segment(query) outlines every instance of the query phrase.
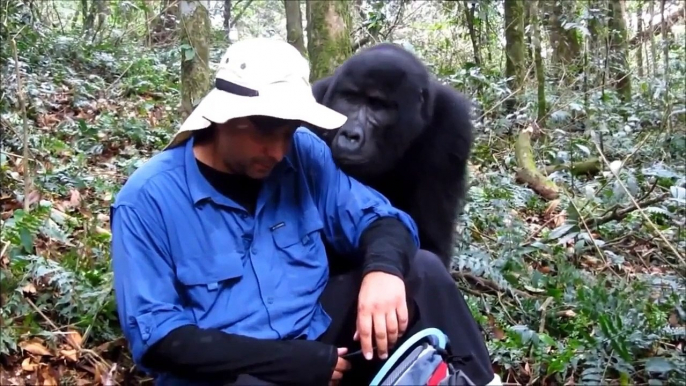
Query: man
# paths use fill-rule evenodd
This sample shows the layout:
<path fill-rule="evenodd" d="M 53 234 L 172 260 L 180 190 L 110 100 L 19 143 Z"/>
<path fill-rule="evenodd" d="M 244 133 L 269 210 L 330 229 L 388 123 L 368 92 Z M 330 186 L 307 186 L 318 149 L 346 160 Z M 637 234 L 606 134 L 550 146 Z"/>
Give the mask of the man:
<path fill-rule="evenodd" d="M 476 384 L 485 384 L 494 379 L 490 360 L 479 331 L 453 281 L 435 256 L 418 249 L 417 229 L 410 216 L 392 207 L 385 197 L 343 174 L 334 164 L 327 146 L 301 125 L 307 123 L 329 129 L 341 127 L 346 117 L 314 102 L 309 82 L 309 65 L 296 49 L 281 40 L 252 39 L 234 43 L 221 58 L 214 87 L 186 120 L 167 148 L 138 169 L 125 184 L 112 207 L 112 253 L 116 296 L 120 322 L 136 363 L 156 376 L 158 385 L 294 384 L 368 383 L 392 348 L 416 330 L 434 325 L 447 333 L 460 356 L 473 358 L 464 369 Z M 352 268 L 345 272 L 330 272 L 324 241 Z"/>

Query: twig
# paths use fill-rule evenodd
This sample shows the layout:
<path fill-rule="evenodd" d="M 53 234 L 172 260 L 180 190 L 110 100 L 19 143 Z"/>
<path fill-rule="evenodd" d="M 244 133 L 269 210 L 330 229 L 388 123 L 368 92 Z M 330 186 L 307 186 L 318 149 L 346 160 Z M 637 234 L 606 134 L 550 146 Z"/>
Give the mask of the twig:
<path fill-rule="evenodd" d="M 626 186 L 621 180 L 617 174 L 616 171 L 609 167 L 610 163 L 607 159 L 596 141 L 593 142 L 599 154 L 603 160 L 608 166 L 611 172 L 634 205 L 644 219 L 650 226 L 666 244 L 672 252 L 679 260 L 681 264 L 686 265 L 686 260 L 666 238 L 664 235 L 650 219 L 636 201 L 633 196 L 629 191 Z"/>
<path fill-rule="evenodd" d="M 451 273 L 454 279 L 464 279 L 468 281 L 475 282 L 480 285 L 496 292 L 509 292 L 501 288 L 495 283 L 487 279 L 481 278 L 469 273 L 462 272 L 458 271 L 452 271 Z M 534 296 L 526 292 L 517 289 L 513 289 L 509 291 L 516 295 L 529 298 Z"/>
<path fill-rule="evenodd" d="M 535 231 L 524 240 L 523 245 L 528 245 L 537 235 L 541 233 L 544 228 L 553 222 L 562 215 L 562 213 L 558 213 L 550 218 L 545 222 Z"/>
<path fill-rule="evenodd" d="M 230 21 L 229 25 L 229 29 L 233 28 L 236 24 L 242 17 L 245 13 L 253 1 L 254 0 L 248 0 L 241 10 L 232 18 L 234 19 Z M 236 7 L 238 4 L 237 2 Z M 209 13 L 209 8 L 208 11 Z"/>
<path fill-rule="evenodd" d="M 17 95 L 22 115 L 23 125 L 23 158 L 22 163 L 23 167 L 24 187 L 24 211 L 28 212 L 30 208 L 30 202 L 28 198 L 31 189 L 31 180 L 29 158 L 29 128 L 26 107 L 24 98 L 22 81 L 15 37 L 12 37 L 11 41 L 13 52 L 17 86 Z"/>
<path fill-rule="evenodd" d="M 64 340 L 67 343 L 79 352 L 86 354 L 85 358 L 95 366 L 99 360 L 100 364 L 104 364 L 108 368 L 110 367 L 104 359 L 98 354 L 92 350 L 82 348 L 80 344 L 72 339 L 68 339 L 65 335 L 60 335 Z M 33 301 L 27 298 L 25 299 L 32 308 L 56 331 L 60 331 L 60 328 L 38 308 Z"/>
<path fill-rule="evenodd" d="M 637 210 L 637 206 L 628 206 L 620 209 L 616 207 L 608 213 L 596 219 L 589 221 L 588 226 L 591 227 L 596 227 L 598 226 L 614 220 L 619 221 L 623 220 L 629 214 L 634 211 Z M 637 200 L 642 207 L 649 206 L 663 201 L 669 198 L 671 194 L 667 193 L 644 201 Z"/>

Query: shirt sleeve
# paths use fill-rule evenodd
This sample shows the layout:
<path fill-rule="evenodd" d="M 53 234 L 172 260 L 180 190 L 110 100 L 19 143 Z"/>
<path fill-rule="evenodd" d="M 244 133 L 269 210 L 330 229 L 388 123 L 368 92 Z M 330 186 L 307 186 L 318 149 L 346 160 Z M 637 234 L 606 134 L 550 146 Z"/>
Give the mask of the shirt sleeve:
<path fill-rule="evenodd" d="M 301 164 L 307 172 L 312 188 L 312 194 L 319 211 L 323 219 L 325 235 L 334 248 L 341 253 L 351 253 L 359 248 L 362 234 L 375 220 L 386 217 L 391 217 L 397 219 L 406 227 L 410 234 L 415 247 L 419 248 L 419 242 L 417 226 L 411 217 L 406 213 L 392 206 L 385 196 L 342 172 L 335 164 L 328 146 L 324 142 L 309 131 L 304 129 L 298 129 L 296 143 Z"/>
<path fill-rule="evenodd" d="M 118 305 L 119 320 L 124 334 L 130 345 L 134 361 L 139 364 L 147 350 L 171 331 L 183 325 L 194 324 L 193 318 L 184 308 L 176 288 L 175 276 L 166 235 L 160 215 L 154 212 L 155 204 L 148 203 L 140 208 L 125 204 L 115 205 L 111 208 L 112 252 L 115 297 Z"/>

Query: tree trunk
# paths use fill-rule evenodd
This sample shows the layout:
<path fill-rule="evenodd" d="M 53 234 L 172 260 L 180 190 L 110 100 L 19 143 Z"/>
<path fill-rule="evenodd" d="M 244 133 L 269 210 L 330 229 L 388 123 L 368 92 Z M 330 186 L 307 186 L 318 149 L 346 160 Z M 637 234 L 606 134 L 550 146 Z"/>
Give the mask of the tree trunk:
<path fill-rule="evenodd" d="M 209 0 L 180 0 L 179 5 L 179 15 L 183 28 L 180 29 L 181 43 L 181 75 L 182 119 L 186 118 L 197 104 L 205 95 L 211 87 L 211 72 L 209 66 L 209 47 L 211 35 L 211 27 L 209 13 Z"/>
<path fill-rule="evenodd" d="M 631 82 L 629 74 L 627 31 L 625 17 L 625 4 L 624 0 L 611 0 L 609 7 L 608 31 L 610 42 L 609 41 L 610 51 L 610 70 L 616 82 L 616 88 L 620 95 L 623 101 L 630 101 L 631 97 Z"/>
<path fill-rule="evenodd" d="M 98 11 L 98 4 L 97 6 L 98 0 L 92 0 L 92 1 L 88 10 L 86 18 L 84 20 L 84 33 L 88 35 L 92 32 L 94 27 L 95 21 Z M 82 0 L 82 6 L 86 6 L 87 2 L 86 0 Z"/>
<path fill-rule="evenodd" d="M 530 21 L 531 29 L 533 29 L 533 36 L 532 41 L 533 45 L 535 69 L 537 84 L 537 90 L 538 108 L 537 112 L 538 124 L 542 126 L 544 125 L 544 119 L 547 113 L 546 99 L 545 94 L 545 77 L 541 49 L 541 42 L 539 16 L 538 4 L 538 0 L 532 0 L 530 4 Z"/>
<path fill-rule="evenodd" d="M 504 5 L 505 34 L 506 42 L 506 77 L 511 78 L 508 85 L 513 95 L 507 100 L 505 104 L 508 111 L 514 111 L 517 97 L 521 92 L 523 85 L 526 71 L 525 62 L 524 27 L 524 4 L 523 0 L 505 0 Z"/>
<path fill-rule="evenodd" d="M 469 4 L 465 4 L 464 13 L 465 11 L 465 16 L 472 46 L 475 63 L 478 67 L 482 66 L 481 58 L 481 54 L 479 48 L 479 39 L 475 27 L 475 17 L 476 3 L 472 3 L 470 8 Z"/>
<path fill-rule="evenodd" d="M 352 45 L 350 37 L 352 5 L 351 1 L 337 0 L 307 0 L 306 5 L 308 41 L 308 50 L 311 67 L 311 81 L 318 80 L 333 73 L 336 67 L 352 54 Z"/>
<path fill-rule="evenodd" d="M 652 66 L 652 75 L 656 77 L 658 68 L 657 63 L 657 50 L 655 41 L 654 34 L 650 34 L 650 39 L 649 37 L 650 45 L 650 50 L 651 52 L 650 59 Z M 652 22 L 655 14 L 654 5 L 654 1 L 649 1 L 649 7 L 648 30 L 652 31 L 654 27 Z"/>
<path fill-rule="evenodd" d="M 603 22 L 606 7 L 603 0 L 588 0 L 588 10 L 592 9 L 592 16 L 588 22 L 588 27 L 590 36 L 587 37 L 588 41 L 588 50 L 591 52 L 598 52 L 604 45 L 602 44 L 603 30 L 604 23 Z"/>
<path fill-rule="evenodd" d="M 576 62 L 581 56 L 581 50 L 580 35 L 575 29 L 571 28 L 565 29 L 564 22 L 569 21 L 574 13 L 574 2 L 560 0 L 554 1 L 546 2 L 548 11 L 550 15 L 550 43 L 553 49 L 553 62 L 566 68 L 559 72 L 563 73 L 568 67 Z"/>
<path fill-rule="evenodd" d="M 637 68 L 639 77 L 644 77 L 644 70 L 643 51 L 644 45 L 641 41 L 636 48 L 636 57 L 638 69 Z M 638 4 L 637 17 L 637 35 L 643 35 L 643 3 L 642 1 Z"/>
<path fill-rule="evenodd" d="M 307 57 L 307 50 L 305 46 L 303 29 L 302 24 L 302 17 L 300 0 L 284 0 L 287 32 L 287 41 L 297 49 L 305 57 Z"/>
<path fill-rule="evenodd" d="M 232 8 L 231 0 L 224 0 L 223 17 L 223 26 L 227 37 L 227 41 L 231 42 L 230 41 L 231 18 L 231 6 Z"/>

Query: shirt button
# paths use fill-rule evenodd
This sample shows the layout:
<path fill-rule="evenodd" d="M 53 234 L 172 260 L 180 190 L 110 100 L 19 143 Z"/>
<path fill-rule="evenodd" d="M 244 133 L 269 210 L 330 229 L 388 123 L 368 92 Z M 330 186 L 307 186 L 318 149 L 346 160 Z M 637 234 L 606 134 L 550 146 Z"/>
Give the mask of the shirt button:
<path fill-rule="evenodd" d="M 274 303 L 273 302 L 273 298 L 272 297 L 268 297 L 267 299 L 267 303 L 270 304 Z"/>
<path fill-rule="evenodd" d="M 253 254 L 257 254 L 257 248 L 252 248 L 251 251 Z"/>
<path fill-rule="evenodd" d="M 243 213 L 241 213 L 240 216 L 242 219 L 246 219 L 247 218 L 247 214 Z"/>

